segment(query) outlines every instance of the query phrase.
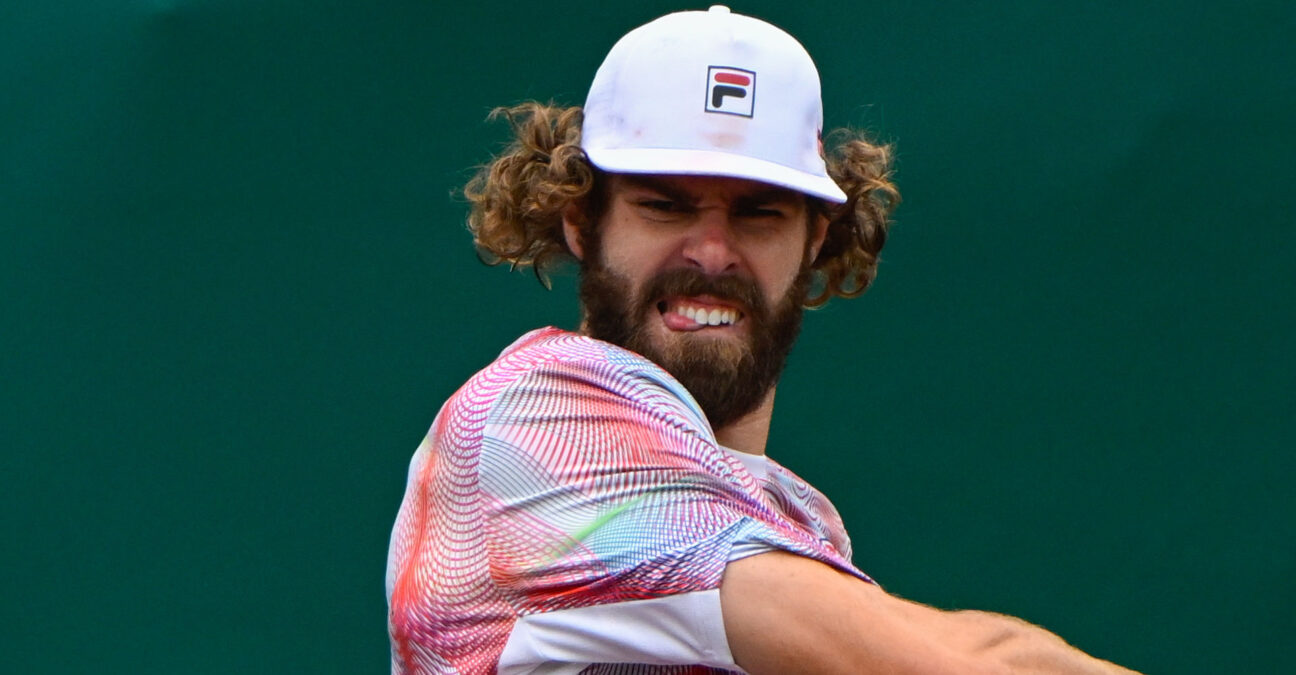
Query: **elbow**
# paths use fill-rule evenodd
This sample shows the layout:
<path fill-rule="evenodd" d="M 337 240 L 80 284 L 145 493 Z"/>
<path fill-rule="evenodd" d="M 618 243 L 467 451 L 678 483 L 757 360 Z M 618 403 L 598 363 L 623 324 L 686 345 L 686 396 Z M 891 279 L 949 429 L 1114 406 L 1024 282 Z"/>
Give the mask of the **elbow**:
<path fill-rule="evenodd" d="M 1029 624 L 1015 618 L 988 612 L 968 610 L 955 613 L 975 628 L 966 634 L 975 638 L 962 645 L 962 652 L 971 666 L 969 672 L 992 674 L 1021 672 L 1023 655 L 1035 652 L 1040 646 L 1041 631 L 1036 630 Z"/>
<path fill-rule="evenodd" d="M 985 622 L 987 628 L 973 648 L 975 653 L 990 656 L 1013 652 L 1015 648 L 1030 637 L 1026 628 L 1007 618 L 978 612 L 988 618 Z"/>
<path fill-rule="evenodd" d="M 1072 673 L 1123 672 L 1117 666 L 1098 660 L 1071 646 L 1056 635 L 1017 618 L 985 612 L 959 612 L 970 622 L 974 622 L 978 629 L 972 632 L 977 638 L 966 644 L 966 654 L 978 673 L 1021 673 L 1025 672 Z"/>

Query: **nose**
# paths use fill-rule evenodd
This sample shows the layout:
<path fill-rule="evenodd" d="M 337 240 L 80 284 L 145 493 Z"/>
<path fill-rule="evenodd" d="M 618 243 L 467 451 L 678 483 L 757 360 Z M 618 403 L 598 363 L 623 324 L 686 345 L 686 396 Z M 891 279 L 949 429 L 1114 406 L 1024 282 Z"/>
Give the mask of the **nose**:
<path fill-rule="evenodd" d="M 727 208 L 706 208 L 700 210 L 695 223 L 682 251 L 684 257 L 702 272 L 709 275 L 719 275 L 733 272 L 739 265 L 739 257 Z"/>

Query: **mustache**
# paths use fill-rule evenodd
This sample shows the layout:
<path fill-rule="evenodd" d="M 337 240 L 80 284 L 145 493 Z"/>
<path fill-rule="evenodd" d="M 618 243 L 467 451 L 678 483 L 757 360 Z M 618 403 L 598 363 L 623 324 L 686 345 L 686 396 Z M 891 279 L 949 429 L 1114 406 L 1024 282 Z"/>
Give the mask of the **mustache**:
<path fill-rule="evenodd" d="M 737 304 L 751 314 L 761 317 L 767 316 L 768 311 L 762 294 L 754 281 L 730 275 L 718 276 L 707 275 L 692 269 L 681 268 L 664 272 L 656 276 L 645 285 L 640 304 L 646 306 L 656 304 L 660 298 L 672 296 L 691 296 L 708 295 Z"/>

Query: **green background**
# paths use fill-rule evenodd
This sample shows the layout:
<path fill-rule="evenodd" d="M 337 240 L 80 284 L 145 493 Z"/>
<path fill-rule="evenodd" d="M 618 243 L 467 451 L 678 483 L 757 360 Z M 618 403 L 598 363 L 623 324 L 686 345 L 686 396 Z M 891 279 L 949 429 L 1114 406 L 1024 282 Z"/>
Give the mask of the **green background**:
<path fill-rule="evenodd" d="M 387 541 L 411 454 L 445 397 L 525 329 L 576 321 L 571 274 L 546 293 L 532 278 L 476 262 L 455 189 L 505 138 L 483 119 L 491 107 L 536 97 L 579 105 L 595 67 L 617 36 L 679 4 L 470 3 L 223 0 L 88 2 L 6 2 L 0 9 L 0 417 L 4 669 L 9 672 L 384 672 L 387 668 L 383 581 Z M 898 146 L 898 179 L 905 198 L 874 290 L 811 314 L 780 390 L 770 453 L 834 497 L 855 540 L 857 563 L 897 594 L 944 607 L 975 607 L 1021 615 L 1106 658 L 1155 673 L 1296 672 L 1290 641 L 1296 592 L 1293 220 L 1296 136 L 1296 6 L 1291 3 L 879 3 L 747 2 L 734 7 L 784 26 L 807 45 L 823 71 L 827 125 L 865 127 Z"/>

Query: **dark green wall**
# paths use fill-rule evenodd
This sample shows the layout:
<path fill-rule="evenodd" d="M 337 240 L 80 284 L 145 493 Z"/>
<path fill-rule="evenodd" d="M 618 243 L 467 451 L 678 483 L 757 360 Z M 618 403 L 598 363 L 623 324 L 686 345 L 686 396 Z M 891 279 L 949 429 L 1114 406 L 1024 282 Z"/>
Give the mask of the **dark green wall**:
<path fill-rule="evenodd" d="M 430 2 L 169 1 L 90 2 L 10 3 L 0 9 L 0 412 L 4 663 L 8 672 L 385 672 L 387 665 L 383 588 L 386 545 L 409 457 L 445 396 L 523 330 L 576 317 L 570 276 L 548 294 L 528 277 L 476 263 L 453 190 L 504 138 L 482 119 L 492 106 L 534 97 L 578 104 L 601 56 L 621 32 L 678 6 L 654 1 L 630 9 L 557 2 L 441 8 Z M 770 452 L 834 496 L 856 541 L 858 563 L 895 592 L 933 604 L 1017 613 L 1098 654 L 1156 673 L 1296 672 L 1290 639 L 1296 582 L 1293 229 L 1296 135 L 1296 4 L 879 2 L 875 4 L 748 2 L 734 7 L 784 25 L 814 53 L 824 75 L 828 125 L 868 127 L 897 145 L 904 202 L 874 291 L 812 314 L 781 389 Z"/>

